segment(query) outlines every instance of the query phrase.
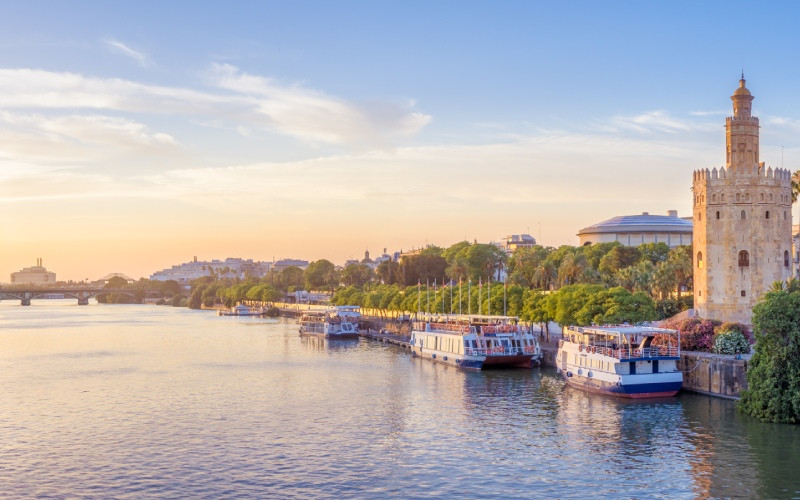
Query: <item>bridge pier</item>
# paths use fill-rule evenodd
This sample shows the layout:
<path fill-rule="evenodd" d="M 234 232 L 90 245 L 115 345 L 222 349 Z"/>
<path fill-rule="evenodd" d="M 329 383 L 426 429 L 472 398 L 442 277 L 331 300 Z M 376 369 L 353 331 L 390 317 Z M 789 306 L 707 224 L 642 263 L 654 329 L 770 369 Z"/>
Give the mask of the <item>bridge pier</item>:
<path fill-rule="evenodd" d="M 79 298 L 78 299 L 78 305 L 87 305 L 89 304 L 89 300 L 88 297 L 81 297 Z"/>
<path fill-rule="evenodd" d="M 24 306 L 30 306 L 31 304 L 31 299 L 26 297 L 21 299 L 21 305 Z"/>

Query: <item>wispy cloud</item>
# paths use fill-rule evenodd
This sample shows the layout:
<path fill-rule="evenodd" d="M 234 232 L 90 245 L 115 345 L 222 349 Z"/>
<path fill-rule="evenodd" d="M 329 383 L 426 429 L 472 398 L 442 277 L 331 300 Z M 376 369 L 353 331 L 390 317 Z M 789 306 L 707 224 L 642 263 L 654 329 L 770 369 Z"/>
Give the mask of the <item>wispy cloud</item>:
<path fill-rule="evenodd" d="M 221 123 L 235 133 L 255 128 L 290 136 L 311 143 L 317 142 L 363 148 L 392 146 L 396 140 L 415 135 L 430 122 L 431 116 L 415 110 L 413 101 L 401 103 L 385 102 L 355 103 L 298 85 L 281 84 L 269 78 L 247 74 L 230 65 L 213 65 L 208 82 L 214 90 L 201 91 L 188 88 L 149 85 L 127 80 L 94 78 L 72 73 L 62 73 L 28 69 L 0 69 L 0 108 L 57 109 L 82 109 L 178 116 L 197 121 Z"/>
<path fill-rule="evenodd" d="M 125 44 L 115 39 L 106 39 L 105 42 L 110 48 L 116 52 L 124 55 L 134 60 L 143 68 L 148 68 L 152 63 L 149 57 L 142 53 L 131 48 Z"/>

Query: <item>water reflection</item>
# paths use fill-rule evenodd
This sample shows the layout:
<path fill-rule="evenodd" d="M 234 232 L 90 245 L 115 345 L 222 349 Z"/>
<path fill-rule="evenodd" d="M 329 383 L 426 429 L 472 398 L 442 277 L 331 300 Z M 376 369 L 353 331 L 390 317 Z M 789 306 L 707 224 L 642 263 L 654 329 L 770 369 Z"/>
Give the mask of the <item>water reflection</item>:
<path fill-rule="evenodd" d="M 342 351 L 350 349 L 354 349 L 360 344 L 360 339 L 329 339 L 321 336 L 299 335 L 300 340 L 302 345 L 306 347 L 308 351 Z"/>
<path fill-rule="evenodd" d="M 378 342 L 301 337 L 293 320 L 222 319 L 209 313 L 148 306 L 77 306 L 70 303 L 53 307 L 0 304 L 0 471 L 0 491 L 10 494 L 64 497 L 105 496 L 218 497 L 234 496 L 296 498 L 331 496 L 370 498 L 386 496 L 468 498 L 551 497 L 738 497 L 779 498 L 800 496 L 800 430 L 795 426 L 765 425 L 737 413 L 732 402 L 685 393 L 676 398 L 647 401 L 628 401 L 567 388 L 554 371 L 539 368 L 469 372 L 411 357 L 406 350 Z"/>

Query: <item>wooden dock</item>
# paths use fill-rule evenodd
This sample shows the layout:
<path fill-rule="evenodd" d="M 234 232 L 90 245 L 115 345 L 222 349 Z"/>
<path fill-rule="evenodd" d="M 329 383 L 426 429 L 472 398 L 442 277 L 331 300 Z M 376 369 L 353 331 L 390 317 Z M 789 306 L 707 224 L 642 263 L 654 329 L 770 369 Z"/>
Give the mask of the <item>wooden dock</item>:
<path fill-rule="evenodd" d="M 411 345 L 408 337 L 390 333 L 382 333 L 379 331 L 376 332 L 371 330 L 363 331 L 363 330 L 358 334 L 362 337 L 385 343 L 393 344 L 401 347 L 405 349 L 410 349 Z"/>

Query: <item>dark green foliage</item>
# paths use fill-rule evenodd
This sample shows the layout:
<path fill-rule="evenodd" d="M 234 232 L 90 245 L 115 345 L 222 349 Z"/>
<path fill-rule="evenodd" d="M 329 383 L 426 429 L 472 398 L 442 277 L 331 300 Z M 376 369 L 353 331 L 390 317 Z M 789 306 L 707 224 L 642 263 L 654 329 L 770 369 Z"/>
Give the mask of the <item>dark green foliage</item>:
<path fill-rule="evenodd" d="M 769 291 L 753 310 L 753 329 L 756 339 L 755 352 L 750 362 L 747 374 L 748 389 L 742 392 L 738 407 L 746 413 L 763 421 L 779 423 L 800 423 L 800 291 L 787 288 Z"/>

